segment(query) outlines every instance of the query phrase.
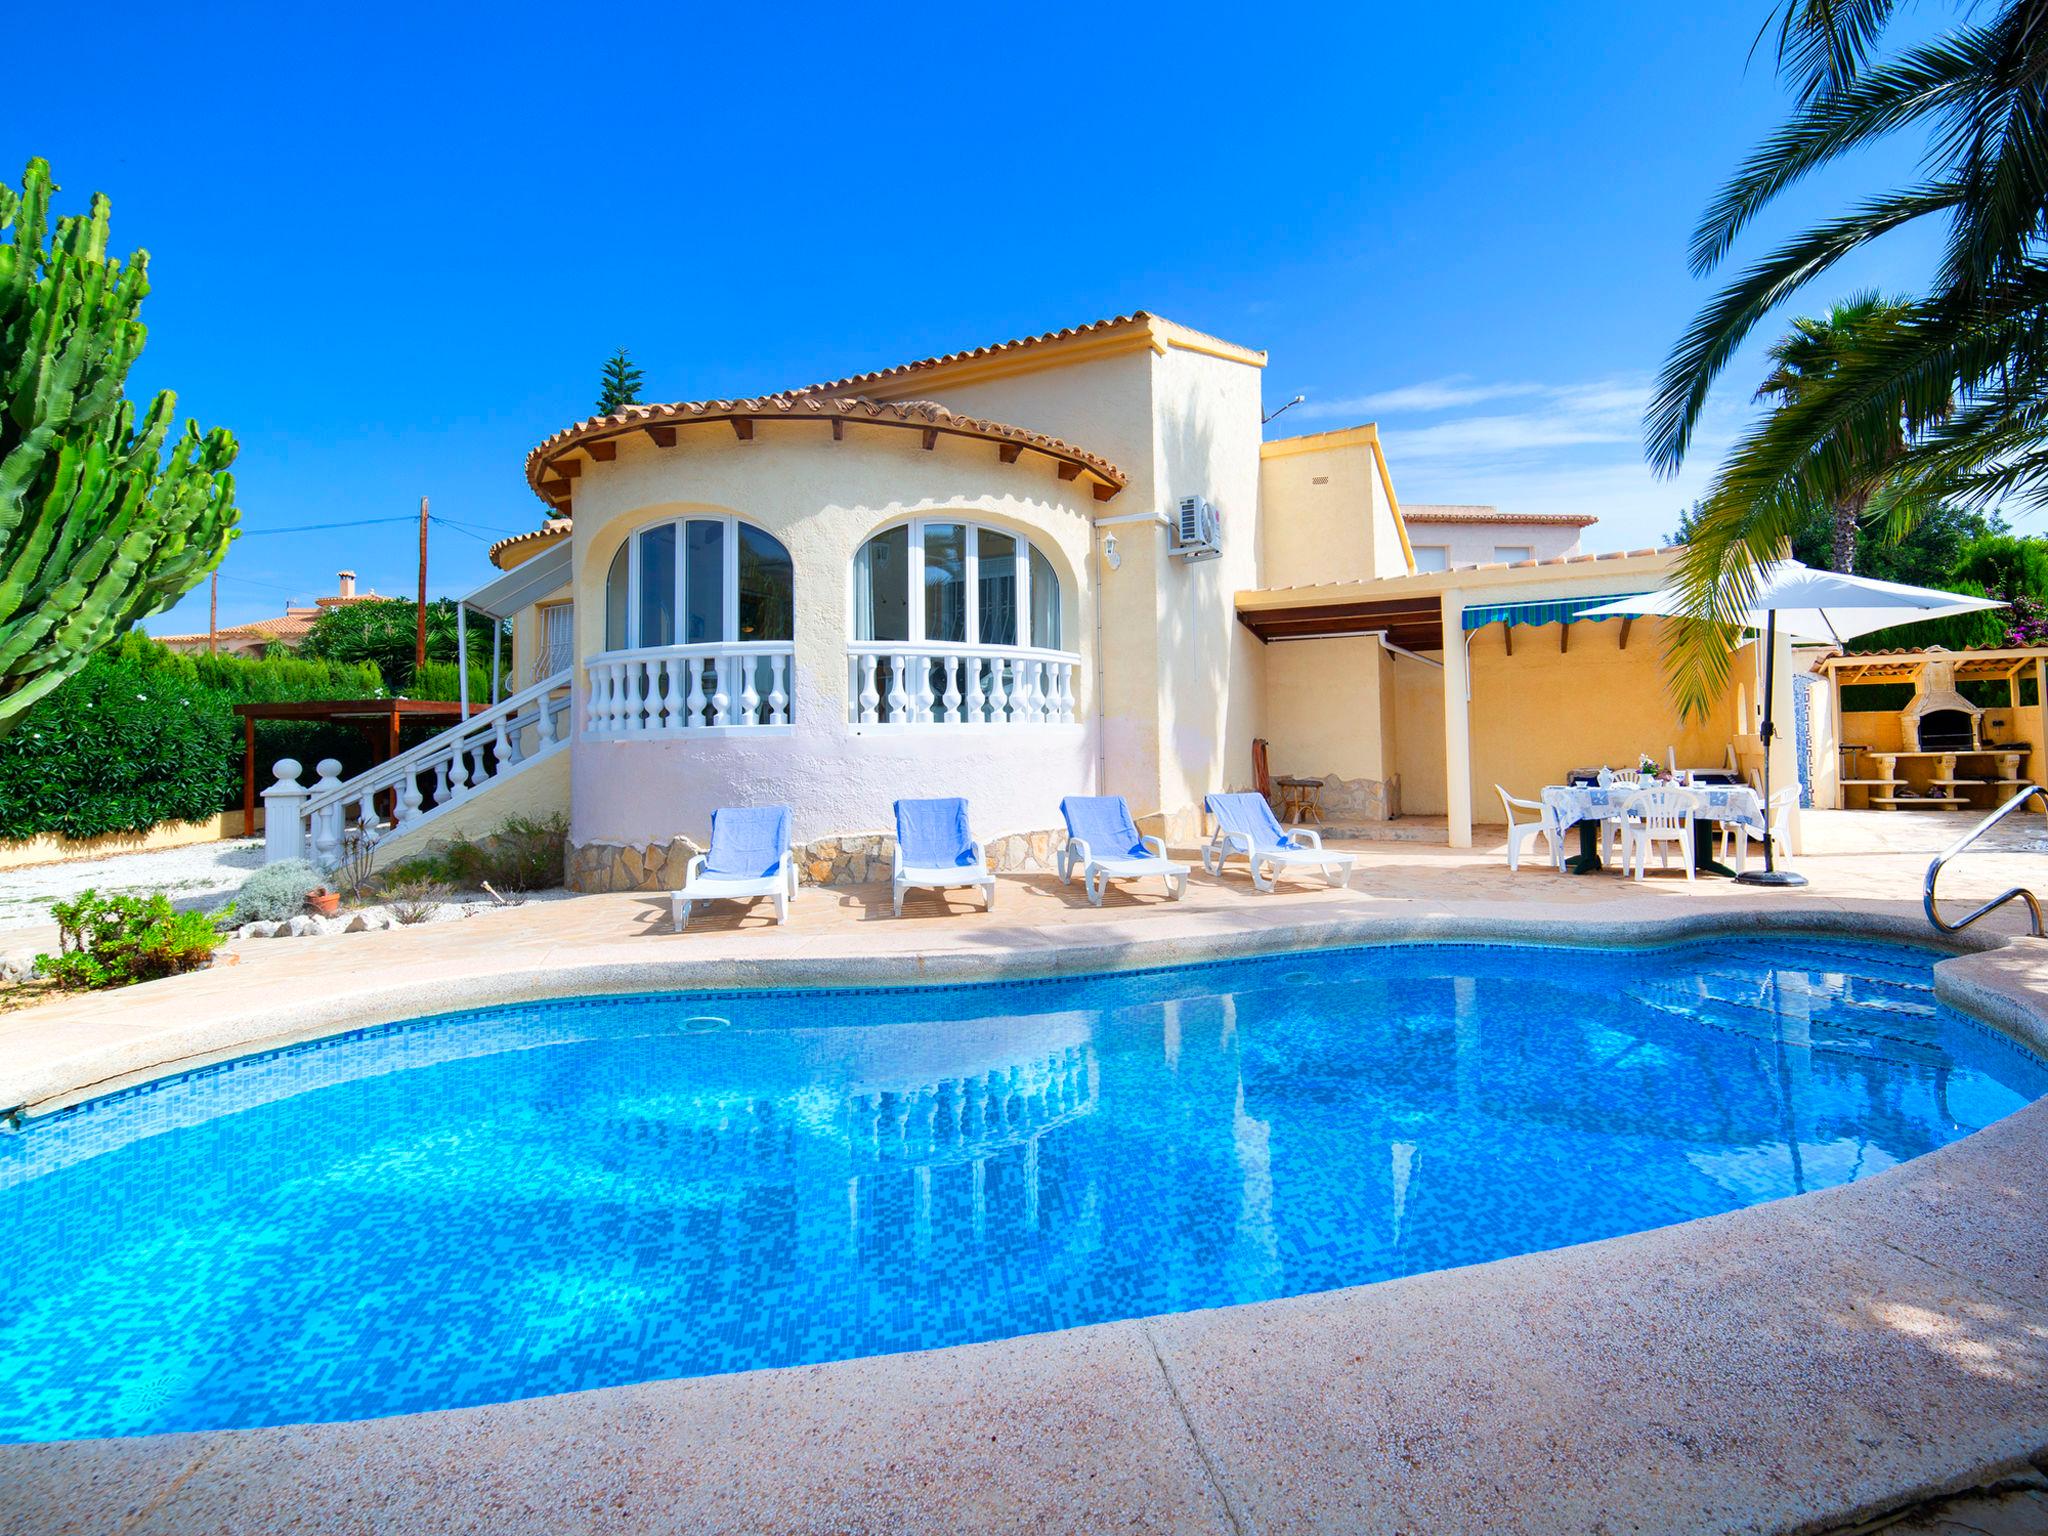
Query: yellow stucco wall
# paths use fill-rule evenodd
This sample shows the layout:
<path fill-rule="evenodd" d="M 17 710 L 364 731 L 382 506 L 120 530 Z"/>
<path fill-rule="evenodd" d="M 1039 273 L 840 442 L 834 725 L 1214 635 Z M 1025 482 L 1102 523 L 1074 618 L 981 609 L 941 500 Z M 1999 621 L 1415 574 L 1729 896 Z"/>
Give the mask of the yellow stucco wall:
<path fill-rule="evenodd" d="M 1383 649 L 1375 639 L 1345 636 L 1321 641 L 1281 643 L 1268 647 L 1266 712 L 1270 771 L 1275 775 L 1383 780 L 1396 771 L 1396 746 L 1400 732 L 1393 688 L 1381 686 L 1391 674 L 1382 664 Z"/>
<path fill-rule="evenodd" d="M 415 829 L 387 838 L 376 847 L 375 867 L 380 870 L 423 853 L 436 844 L 464 837 L 481 840 L 514 818 L 542 819 L 570 813 L 570 753 L 559 749 L 552 755 L 498 782 Z"/>
<path fill-rule="evenodd" d="M 1682 768 L 1719 765 L 1728 744 L 1737 739 L 1736 688 L 1701 723 L 1682 720 L 1666 688 L 1660 621 L 1637 620 L 1622 650 L 1619 622 L 1574 624 L 1568 651 L 1559 653 L 1560 625 L 1516 626 L 1512 656 L 1498 624 L 1471 636 L 1471 762 L 1474 822 L 1495 825 L 1504 820 L 1496 784 L 1525 799 L 1577 767 L 1632 766 L 1645 751 L 1662 763 L 1674 745 Z M 1269 648 L 1267 724 L 1274 773 L 1350 778 L 1400 776 L 1402 814 L 1439 817 L 1446 812 L 1442 671 L 1410 658 L 1386 654 L 1368 637 L 1272 644 Z M 1734 661 L 1737 680 L 1753 675 L 1753 648 L 1745 648 Z"/>
<path fill-rule="evenodd" d="M 1407 557 L 1375 456 L 1376 430 L 1369 426 L 1264 443 L 1260 456 L 1262 585 L 1280 587 L 1398 575 L 1407 571 Z"/>

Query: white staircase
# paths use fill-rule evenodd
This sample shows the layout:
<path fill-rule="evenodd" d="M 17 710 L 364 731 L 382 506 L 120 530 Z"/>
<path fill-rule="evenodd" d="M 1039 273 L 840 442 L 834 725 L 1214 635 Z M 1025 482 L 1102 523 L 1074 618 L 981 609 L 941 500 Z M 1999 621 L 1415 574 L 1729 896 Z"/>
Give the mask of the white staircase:
<path fill-rule="evenodd" d="M 296 785 L 297 763 L 279 764 L 279 783 L 267 792 L 267 861 L 303 856 L 322 868 L 334 868 L 353 844 L 378 842 L 421 825 L 566 747 L 570 728 L 571 672 L 564 669 L 350 780 L 339 780 L 333 762 L 322 763 L 323 777 L 309 789 Z"/>

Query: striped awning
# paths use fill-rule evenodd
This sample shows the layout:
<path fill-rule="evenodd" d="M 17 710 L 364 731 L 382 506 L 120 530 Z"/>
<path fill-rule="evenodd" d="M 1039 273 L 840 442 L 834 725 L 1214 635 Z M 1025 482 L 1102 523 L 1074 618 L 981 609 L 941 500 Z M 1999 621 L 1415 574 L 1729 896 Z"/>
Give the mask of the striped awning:
<path fill-rule="evenodd" d="M 1528 625 L 1568 624 L 1579 621 L 1585 610 L 1614 602 L 1626 596 L 1637 596 L 1643 594 L 1604 594 L 1599 596 L 1557 600 L 1483 605 L 1465 608 L 1462 613 L 1462 630 L 1473 631 L 1496 623 Z M 1595 615 L 1589 622 L 1600 622 L 1617 615 Z"/>

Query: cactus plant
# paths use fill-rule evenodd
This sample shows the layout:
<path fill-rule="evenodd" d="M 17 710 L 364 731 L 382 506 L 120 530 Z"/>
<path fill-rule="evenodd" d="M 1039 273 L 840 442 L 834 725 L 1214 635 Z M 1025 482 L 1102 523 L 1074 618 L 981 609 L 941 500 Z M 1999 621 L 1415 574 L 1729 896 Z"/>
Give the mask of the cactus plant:
<path fill-rule="evenodd" d="M 0 184 L 0 736 L 32 704 L 78 670 L 91 655 L 139 619 L 169 606 L 218 564 L 235 532 L 232 435 L 188 422 L 169 451 L 176 396 L 158 393 L 139 420 L 122 387 L 147 335 L 137 313 L 148 290 L 146 252 L 137 251 L 125 265 L 107 256 L 109 203 L 97 193 L 83 216 L 49 217 L 54 186 L 47 161 L 31 159 L 19 194 Z"/>

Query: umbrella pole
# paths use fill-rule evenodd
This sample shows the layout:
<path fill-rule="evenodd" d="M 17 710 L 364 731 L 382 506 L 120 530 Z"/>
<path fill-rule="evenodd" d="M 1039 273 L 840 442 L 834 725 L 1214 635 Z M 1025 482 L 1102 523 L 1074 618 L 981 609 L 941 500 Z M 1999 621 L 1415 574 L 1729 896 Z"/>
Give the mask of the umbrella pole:
<path fill-rule="evenodd" d="M 1761 734 L 1764 751 L 1762 778 L 1765 833 L 1764 870 L 1746 871 L 1735 878 L 1742 883 L 1770 886 L 1804 886 L 1807 878 L 1794 872 L 1777 870 L 1774 861 L 1774 844 L 1771 833 L 1771 749 L 1775 734 L 1774 720 L 1776 611 L 1768 611 L 1766 628 L 1765 697 Z"/>

